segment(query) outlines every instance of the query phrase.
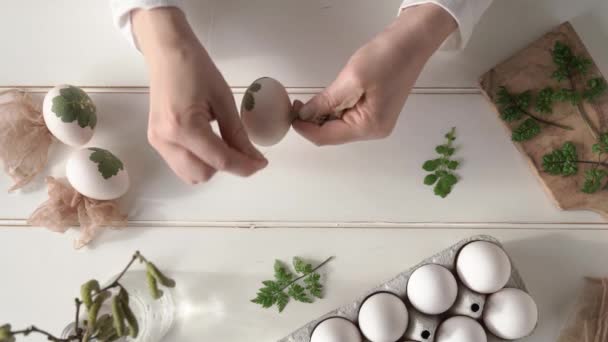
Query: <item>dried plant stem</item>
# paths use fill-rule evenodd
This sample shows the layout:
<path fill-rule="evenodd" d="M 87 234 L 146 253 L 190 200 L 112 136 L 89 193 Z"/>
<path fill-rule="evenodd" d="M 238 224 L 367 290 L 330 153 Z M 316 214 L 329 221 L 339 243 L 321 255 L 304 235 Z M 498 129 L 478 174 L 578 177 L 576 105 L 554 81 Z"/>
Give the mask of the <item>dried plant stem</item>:
<path fill-rule="evenodd" d="M 539 122 L 543 123 L 547 125 L 558 127 L 567 130 L 573 130 L 573 128 L 569 126 L 556 123 L 551 121 L 545 120 L 531 113 L 523 108 L 520 107 L 520 110 L 526 115 Z"/>
<path fill-rule="evenodd" d="M 105 291 L 113 288 L 120 287 L 122 288 L 122 286 L 119 282 L 121 279 L 136 260 L 145 260 L 138 250 L 136 251 L 129 262 L 126 266 L 119 274 L 113 282 L 103 288 L 92 297 L 95 297 Z"/>
<path fill-rule="evenodd" d="M 32 333 L 36 333 L 41 334 L 46 336 L 49 341 L 58 342 L 69 342 L 79 337 L 73 336 L 71 336 L 65 339 L 58 338 L 51 334 L 34 326 L 30 326 L 29 328 L 23 330 L 15 331 L 11 331 L 12 335 L 22 335 L 27 336 Z"/>

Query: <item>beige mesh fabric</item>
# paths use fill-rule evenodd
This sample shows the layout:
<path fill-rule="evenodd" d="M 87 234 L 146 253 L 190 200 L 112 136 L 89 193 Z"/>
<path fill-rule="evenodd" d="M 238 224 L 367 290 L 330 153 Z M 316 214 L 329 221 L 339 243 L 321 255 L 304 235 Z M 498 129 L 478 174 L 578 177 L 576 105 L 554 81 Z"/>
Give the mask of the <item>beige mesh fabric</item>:
<path fill-rule="evenodd" d="M 93 240 L 98 230 L 104 227 L 110 227 L 115 228 L 126 227 L 127 223 L 127 216 L 121 213 L 116 201 L 99 201 L 88 198 L 80 194 L 70 186 L 59 181 L 51 177 L 47 177 L 46 181 L 48 186 L 49 200 L 42 204 L 30 217 L 28 221 L 29 225 L 45 227 L 53 231 L 62 233 L 66 231 L 71 227 L 80 226 L 81 232 L 80 237 L 74 242 L 74 247 L 78 249 L 86 245 Z"/>
<path fill-rule="evenodd" d="M 6 173 L 12 178 L 15 183 L 8 191 L 13 191 L 26 185 L 38 174 L 42 171 L 47 162 L 48 149 L 54 139 L 46 126 L 39 106 L 33 103 L 27 93 L 17 90 L 0 91 L 0 160 L 3 164 Z"/>
<path fill-rule="evenodd" d="M 584 287 L 578 299 L 572 315 L 566 323 L 557 342 L 604 342 L 608 341 L 608 278 L 601 279 L 597 278 L 586 278 Z"/>

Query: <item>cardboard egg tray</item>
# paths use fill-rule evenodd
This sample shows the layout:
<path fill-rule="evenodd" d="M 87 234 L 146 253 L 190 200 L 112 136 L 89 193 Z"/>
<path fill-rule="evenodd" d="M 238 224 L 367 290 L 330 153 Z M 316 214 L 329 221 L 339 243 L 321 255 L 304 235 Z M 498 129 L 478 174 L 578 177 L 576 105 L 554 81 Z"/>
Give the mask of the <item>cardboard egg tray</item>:
<path fill-rule="evenodd" d="M 409 322 L 407 330 L 401 341 L 435 342 L 435 334 L 441 322 L 451 316 L 467 316 L 477 320 L 481 320 L 487 295 L 474 292 L 463 285 L 459 280 L 456 274 L 456 258 L 462 247 L 471 242 L 480 241 L 490 242 L 502 247 L 499 241 L 490 236 L 480 235 L 465 239 L 442 251 L 401 273 L 394 278 L 379 286 L 368 291 L 352 303 L 330 312 L 314 320 L 278 341 L 279 342 L 309 342 L 312 333 L 317 324 L 330 317 L 343 317 L 357 324 L 359 306 L 371 295 L 378 292 L 390 292 L 396 294 L 405 301 L 409 315 Z M 458 282 L 458 296 L 456 302 L 448 312 L 440 315 L 426 315 L 415 310 L 408 300 L 406 294 L 408 280 L 411 274 L 418 268 L 427 264 L 437 264 L 446 267 L 453 273 Z M 511 260 L 512 270 L 511 277 L 505 287 L 510 288 L 516 288 L 528 292 L 515 266 Z M 486 328 L 488 337 L 493 336 Z"/>

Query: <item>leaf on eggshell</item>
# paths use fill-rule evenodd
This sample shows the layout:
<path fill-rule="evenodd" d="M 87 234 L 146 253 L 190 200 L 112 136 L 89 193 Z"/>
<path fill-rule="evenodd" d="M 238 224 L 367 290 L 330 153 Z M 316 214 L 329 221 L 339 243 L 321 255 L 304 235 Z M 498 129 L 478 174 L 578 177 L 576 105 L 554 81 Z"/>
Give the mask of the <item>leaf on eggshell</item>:
<path fill-rule="evenodd" d="M 89 148 L 92 152 L 89 159 L 94 162 L 98 164 L 98 171 L 100 172 L 104 179 L 108 179 L 118 174 L 119 171 L 124 170 L 124 166 L 121 160 L 114 155 L 110 152 L 104 149 L 98 148 Z"/>
<path fill-rule="evenodd" d="M 243 107 L 248 111 L 250 111 L 254 109 L 255 105 L 255 100 L 253 94 L 249 91 L 248 91 L 244 94 L 243 103 Z"/>
<path fill-rule="evenodd" d="M 80 88 L 70 86 L 60 90 L 60 95 L 53 98 L 52 103 L 52 110 L 63 122 L 68 123 L 76 121 L 81 128 L 89 127 L 94 130 L 97 122 L 96 108 L 90 97 Z"/>
<path fill-rule="evenodd" d="M 248 90 L 252 92 L 258 92 L 262 88 L 261 84 L 257 83 L 252 83 L 254 84 L 251 84 Z"/>

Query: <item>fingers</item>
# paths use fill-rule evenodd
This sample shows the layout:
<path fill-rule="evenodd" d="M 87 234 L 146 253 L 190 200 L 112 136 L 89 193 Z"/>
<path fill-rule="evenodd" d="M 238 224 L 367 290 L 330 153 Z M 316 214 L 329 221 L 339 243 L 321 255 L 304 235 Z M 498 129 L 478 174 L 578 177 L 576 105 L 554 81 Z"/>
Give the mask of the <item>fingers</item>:
<path fill-rule="evenodd" d="M 184 182 L 192 185 L 208 181 L 217 171 L 202 161 L 189 151 L 177 145 L 168 142 L 154 146 L 176 175 Z"/>
<path fill-rule="evenodd" d="M 187 128 L 179 142 L 179 144 L 189 150 L 197 157 L 216 170 L 229 172 L 244 177 L 249 176 L 266 166 L 268 162 L 265 160 L 254 159 L 239 151 L 230 147 L 212 131 L 212 127 L 208 124 Z"/>
<path fill-rule="evenodd" d="M 222 137 L 229 146 L 245 154 L 251 158 L 261 161 L 266 162 L 266 159 L 261 152 L 255 148 L 248 137 L 238 113 L 232 93 L 228 91 L 225 95 L 220 97 L 213 109 L 219 125 Z"/>
<path fill-rule="evenodd" d="M 305 138 L 318 146 L 329 145 L 336 145 L 361 140 L 362 136 L 360 129 L 342 120 L 331 120 L 322 125 L 317 124 L 300 120 L 296 120 L 293 124 L 294 129 Z"/>
<path fill-rule="evenodd" d="M 354 107 L 363 95 L 363 88 L 351 78 L 338 76 L 339 78 L 323 91 L 315 96 L 297 111 L 301 120 L 321 123 L 326 121 L 328 117 L 334 117 L 339 118 L 344 110 Z"/>

